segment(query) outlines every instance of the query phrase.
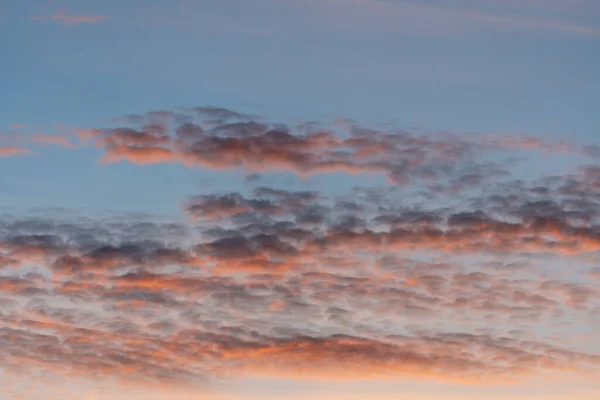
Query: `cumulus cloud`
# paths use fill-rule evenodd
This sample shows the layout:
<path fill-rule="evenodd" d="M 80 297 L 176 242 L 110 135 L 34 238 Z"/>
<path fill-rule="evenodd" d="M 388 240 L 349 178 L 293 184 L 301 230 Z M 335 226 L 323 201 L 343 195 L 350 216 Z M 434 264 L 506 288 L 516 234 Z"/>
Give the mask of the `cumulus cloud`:
<path fill-rule="evenodd" d="M 487 156 L 507 152 L 541 150 L 542 154 L 581 151 L 581 146 L 519 136 L 432 134 L 371 130 L 343 119 L 322 129 L 315 125 L 291 128 L 225 109 L 206 107 L 175 112 L 159 111 L 121 118 L 126 127 L 77 131 L 81 143 L 96 144 L 107 163 L 125 159 L 139 164 L 173 162 L 222 170 L 290 171 L 300 175 L 331 171 L 386 175 L 392 183 L 381 187 L 368 182 L 345 193 L 300 189 L 294 185 L 270 186 L 268 174 L 229 191 L 200 193 L 183 201 L 184 221 L 143 215 L 3 214 L 0 220 L 0 355 L 5 369 L 13 372 L 34 371 L 81 377 L 102 377 L 158 384 L 210 384 L 216 380 L 255 375 L 345 379 L 403 377 L 486 382 L 569 371 L 597 379 L 600 373 L 600 357 L 592 337 L 583 341 L 579 333 L 597 329 L 600 312 L 600 204 L 598 167 L 589 163 L 564 174 L 521 180 L 509 163 L 488 161 Z M 53 138 L 40 140 L 65 145 L 73 142 Z"/>
<path fill-rule="evenodd" d="M 600 356 L 589 349 L 558 345 L 534 334 L 535 327 L 544 326 L 550 331 L 593 319 L 600 308 L 600 285 L 584 278 L 598 273 L 580 254 L 599 254 L 597 228 L 572 226 L 567 212 L 554 221 L 543 220 L 544 206 L 532 207 L 525 197 L 519 207 L 505 209 L 505 218 L 516 218 L 508 223 L 482 209 L 468 212 L 449 210 L 406 210 L 393 198 L 394 208 L 376 207 L 355 195 L 352 207 L 345 198 L 331 199 L 315 193 L 260 187 L 248 194 L 205 195 L 193 198 L 185 209 L 195 217 L 198 231 L 180 223 L 121 218 L 119 223 L 91 219 L 86 223 L 36 218 L 5 220 L 0 228 L 2 311 L 1 341 L 12 344 L 0 347 L 8 369 L 21 366 L 80 376 L 119 376 L 129 380 L 172 384 L 195 383 L 246 375 L 352 379 L 408 376 L 465 381 L 515 380 L 527 375 L 568 369 L 588 374 L 599 373 Z M 559 271 L 575 259 L 586 267 L 567 276 L 544 271 L 549 256 Z M 561 210 L 562 198 L 545 209 Z M 465 252 L 475 257 L 464 261 Z M 444 251 L 444 261 L 435 260 Z"/>
<path fill-rule="evenodd" d="M 486 176 L 500 176 L 506 173 L 503 165 L 484 160 L 487 155 L 533 150 L 548 153 L 576 153 L 590 155 L 588 150 L 566 142 L 523 135 L 513 135 L 501 133 L 455 134 L 441 132 L 422 134 L 396 129 L 378 130 L 363 127 L 350 120 L 340 120 L 328 123 L 299 124 L 293 128 L 283 123 L 266 122 L 255 116 L 217 107 L 197 107 L 178 111 L 154 111 L 144 115 L 131 115 L 115 120 L 127 125 L 115 128 L 93 129 L 81 129 L 76 132 L 83 141 L 91 142 L 104 151 L 103 163 L 116 163 L 124 160 L 141 165 L 164 163 L 175 163 L 217 170 L 243 170 L 250 174 L 261 172 L 287 171 L 303 176 L 326 173 L 371 174 L 383 174 L 392 183 L 407 184 L 420 181 L 428 183 L 453 182 L 455 187 L 478 185 Z M 43 141 L 59 142 L 53 137 Z"/>

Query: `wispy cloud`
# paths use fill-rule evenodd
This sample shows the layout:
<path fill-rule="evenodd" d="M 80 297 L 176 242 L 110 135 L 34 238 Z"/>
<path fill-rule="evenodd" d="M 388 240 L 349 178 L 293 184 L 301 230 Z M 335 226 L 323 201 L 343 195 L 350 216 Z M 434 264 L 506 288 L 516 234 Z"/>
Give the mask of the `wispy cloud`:
<path fill-rule="evenodd" d="M 355 27 L 362 29 L 391 29 L 427 33 L 445 33 L 469 30 L 523 30 L 554 33 L 592 37 L 600 37 L 600 28 L 593 25 L 588 26 L 565 20 L 549 19 L 543 16 L 537 17 L 515 14 L 509 15 L 464 8 L 451 8 L 445 4 L 443 6 L 423 4 L 417 2 L 376 0 L 300 0 L 318 6 L 335 16 L 334 25 L 344 23 L 344 18 L 357 18 L 362 20 L 363 24 Z M 563 4 L 560 6 L 569 7 L 569 5 Z M 538 5 L 543 10 L 544 6 Z"/>
<path fill-rule="evenodd" d="M 72 143 L 68 138 L 62 135 L 35 134 L 31 139 L 32 143 L 45 144 L 55 144 L 67 148 L 75 148 L 76 144 Z"/>
<path fill-rule="evenodd" d="M 104 15 L 78 15 L 70 14 L 66 11 L 60 11 L 53 15 L 49 16 L 39 16 L 33 17 L 33 19 L 43 21 L 54 21 L 58 22 L 64 26 L 69 26 L 79 24 L 85 24 L 96 23 L 105 21 L 109 18 Z"/>
<path fill-rule="evenodd" d="M 5 147 L 0 147 L 0 157 L 8 157 L 12 156 L 28 154 L 32 151 L 26 148 L 13 146 L 7 146 Z"/>

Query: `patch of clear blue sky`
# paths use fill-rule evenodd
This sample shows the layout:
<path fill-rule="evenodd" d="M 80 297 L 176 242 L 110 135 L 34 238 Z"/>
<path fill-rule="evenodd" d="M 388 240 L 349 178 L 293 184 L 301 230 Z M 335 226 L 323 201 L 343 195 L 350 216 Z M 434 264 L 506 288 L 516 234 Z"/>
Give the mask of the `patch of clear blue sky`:
<path fill-rule="evenodd" d="M 453 20 L 450 32 L 440 32 L 428 25 L 437 21 L 425 19 L 424 25 L 400 29 L 407 19 L 397 22 L 367 5 L 341 0 L 332 3 L 295 0 L 210 0 L 184 1 L 158 0 L 94 1 L 90 0 L 30 1 L 1 3 L 0 46 L 2 53 L 2 94 L 0 98 L 0 126 L 16 123 L 51 125 L 101 126 L 106 118 L 180 106 L 215 105 L 261 113 L 275 119 L 325 113 L 368 121 L 396 121 L 398 125 L 471 132 L 482 131 L 517 132 L 575 137 L 585 141 L 598 141 L 600 122 L 600 81 L 596 73 L 600 60 L 600 38 L 528 27 L 488 27 Z M 73 151 L 55 150 L 28 156 L 0 160 L 0 179 L 13 189 L 7 194 L 35 204 L 59 203 L 64 205 L 164 211 L 188 194 L 208 189 L 202 182 L 221 178 L 225 174 L 163 165 L 142 168 L 127 164 L 100 167 L 94 150 Z M 491 1 L 484 2 L 462 1 L 453 4 L 456 9 L 533 18 L 565 19 L 570 24 L 597 28 L 598 8 L 583 0 L 575 0 L 581 9 L 558 0 L 548 3 L 532 0 L 519 3 Z M 54 21 L 36 21 L 30 17 L 54 14 L 63 9 L 73 15 L 107 15 L 107 22 L 64 27 Z M 240 176 L 221 180 L 220 185 L 235 187 L 243 180 Z M 446 7 L 442 1 L 427 1 L 421 4 Z"/>

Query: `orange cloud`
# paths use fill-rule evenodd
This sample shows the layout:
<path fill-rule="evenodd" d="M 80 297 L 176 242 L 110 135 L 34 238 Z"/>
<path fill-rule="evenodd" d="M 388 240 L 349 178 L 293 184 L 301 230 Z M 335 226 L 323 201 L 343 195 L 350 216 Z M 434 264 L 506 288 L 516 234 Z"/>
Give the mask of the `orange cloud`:
<path fill-rule="evenodd" d="M 7 146 L 9 147 L 0 147 L 0 157 L 8 157 L 18 155 L 30 154 L 31 150 L 25 148 L 12 146 Z"/>
<path fill-rule="evenodd" d="M 445 133 L 418 134 L 394 129 L 378 130 L 364 128 L 349 120 L 340 120 L 327 125 L 304 124 L 292 129 L 281 123 L 256 122 L 256 117 L 221 108 L 199 107 L 180 113 L 162 110 L 140 115 L 131 115 L 115 120 L 128 124 L 124 127 L 100 129 L 74 129 L 80 141 L 76 146 L 68 135 L 36 135 L 32 141 L 40 143 L 53 143 L 72 148 L 90 143 L 104 152 L 101 160 L 105 164 L 127 161 L 140 165 L 164 163 L 179 163 L 189 167 L 199 167 L 217 170 L 244 170 L 248 172 L 268 172 L 289 171 L 301 176 L 332 173 L 363 174 L 380 174 L 386 176 L 390 183 L 408 185 L 421 182 L 436 190 L 457 193 L 479 185 L 485 180 L 509 175 L 511 165 L 508 160 L 493 163 L 485 160 L 491 155 L 503 155 L 507 157 L 515 150 L 541 151 L 547 154 L 579 153 L 594 157 L 593 146 L 578 146 L 569 142 L 518 134 L 490 133 L 465 135 Z"/>
<path fill-rule="evenodd" d="M 254 191 L 257 198 L 234 197 L 248 205 L 251 212 L 268 210 L 275 219 L 292 215 L 297 223 L 251 224 L 252 235 L 242 223 L 233 221 L 234 237 L 214 229 L 185 248 L 168 247 L 170 232 L 179 231 L 174 225 L 155 225 L 125 218 L 117 225 L 66 223 L 50 223 L 36 219 L 10 222 L 0 232 L 0 266 L 4 274 L 0 281 L 0 303 L 5 311 L 0 340 L 12 346 L 0 346 L 0 355 L 9 369 L 39 369 L 72 376 L 118 377 L 131 382 L 209 382 L 216 377 L 267 375 L 297 378 L 374 379 L 409 377 L 466 382 L 486 382 L 517 379 L 536 373 L 569 370 L 583 375 L 598 374 L 600 355 L 571 348 L 551 346 L 531 333 L 538 323 L 549 324 L 559 315 L 592 315 L 600 300 L 600 288 L 588 282 L 573 283 L 559 278 L 540 280 L 540 265 L 516 268 L 462 264 L 449 253 L 444 264 L 418 261 L 392 243 L 369 247 L 367 238 L 340 232 L 361 226 L 352 220 L 337 223 L 330 214 L 324 219 L 302 214 L 323 199 L 309 192 L 292 192 L 263 188 Z M 481 214 L 455 214 L 449 219 L 454 229 L 465 231 L 465 243 L 500 229 Z M 43 268 L 44 274 L 19 275 L 22 266 Z M 427 220 L 413 214 L 398 217 L 406 224 Z M 339 240 L 318 234 L 326 222 Z M 218 196 L 203 198 L 211 216 Z M 471 326 L 481 326 L 498 325 L 498 331 L 483 333 Z M 511 260 L 520 249 L 503 253 L 502 260 Z M 437 233 L 417 233 L 439 241 Z M 508 330 L 518 323 L 523 332 Z M 264 200 L 270 198 L 275 207 L 268 207 Z M 23 301 L 43 296 L 44 301 Z M 403 241 L 416 241 L 404 234 Z"/>
<path fill-rule="evenodd" d="M 523 378 L 530 375 L 575 373 L 585 380 L 599 379 L 600 357 L 587 341 L 572 342 L 556 340 L 562 334 L 590 331 L 587 323 L 596 319 L 600 303 L 597 258 L 600 251 L 600 200 L 597 189 L 600 174 L 595 166 L 583 166 L 572 173 L 525 182 L 511 178 L 509 166 L 486 163 L 486 155 L 519 149 L 553 152 L 579 150 L 538 139 L 439 134 L 426 135 L 370 130 L 344 120 L 330 129 L 290 129 L 223 109 L 203 108 L 184 114 L 162 111 L 125 118 L 128 128 L 77 130 L 78 141 L 66 136 L 35 136 L 29 140 L 66 146 L 93 145 L 102 152 L 105 164 L 125 160 L 141 164 L 173 162 L 216 169 L 286 170 L 305 175 L 325 172 L 378 173 L 404 185 L 356 188 L 346 194 L 267 187 L 224 193 L 204 192 L 187 200 L 182 207 L 190 222 L 160 220 L 139 215 L 60 217 L 51 214 L 5 215 L 0 222 L 0 358 L 10 371 L 52 371 L 58 375 L 116 378 L 131 382 L 211 384 L 215 379 L 261 375 L 316 379 L 323 377 L 341 379 L 415 377 L 471 383 Z"/>

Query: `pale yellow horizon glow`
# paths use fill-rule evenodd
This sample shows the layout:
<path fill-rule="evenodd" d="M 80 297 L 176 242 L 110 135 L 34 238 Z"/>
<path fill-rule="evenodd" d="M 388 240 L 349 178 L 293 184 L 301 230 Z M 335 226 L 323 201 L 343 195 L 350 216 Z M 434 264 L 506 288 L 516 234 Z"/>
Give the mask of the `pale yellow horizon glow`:
<path fill-rule="evenodd" d="M 580 381 L 572 381 L 554 382 L 546 380 L 533 380 L 512 385 L 463 385 L 405 381 L 389 382 L 322 382 L 274 379 L 257 379 L 227 383 L 213 388 L 209 391 L 175 388 L 161 388 L 142 386 L 89 388 L 83 391 L 72 386 L 68 390 L 64 384 L 59 390 L 54 391 L 47 387 L 37 389 L 34 384 L 27 390 L 17 396 L 3 393 L 0 389 L 0 399 L 24 399 L 35 398 L 41 400 L 82 400 L 261 400 L 441 400 L 594 400 L 598 400 L 600 393 L 600 382 L 593 383 Z"/>

